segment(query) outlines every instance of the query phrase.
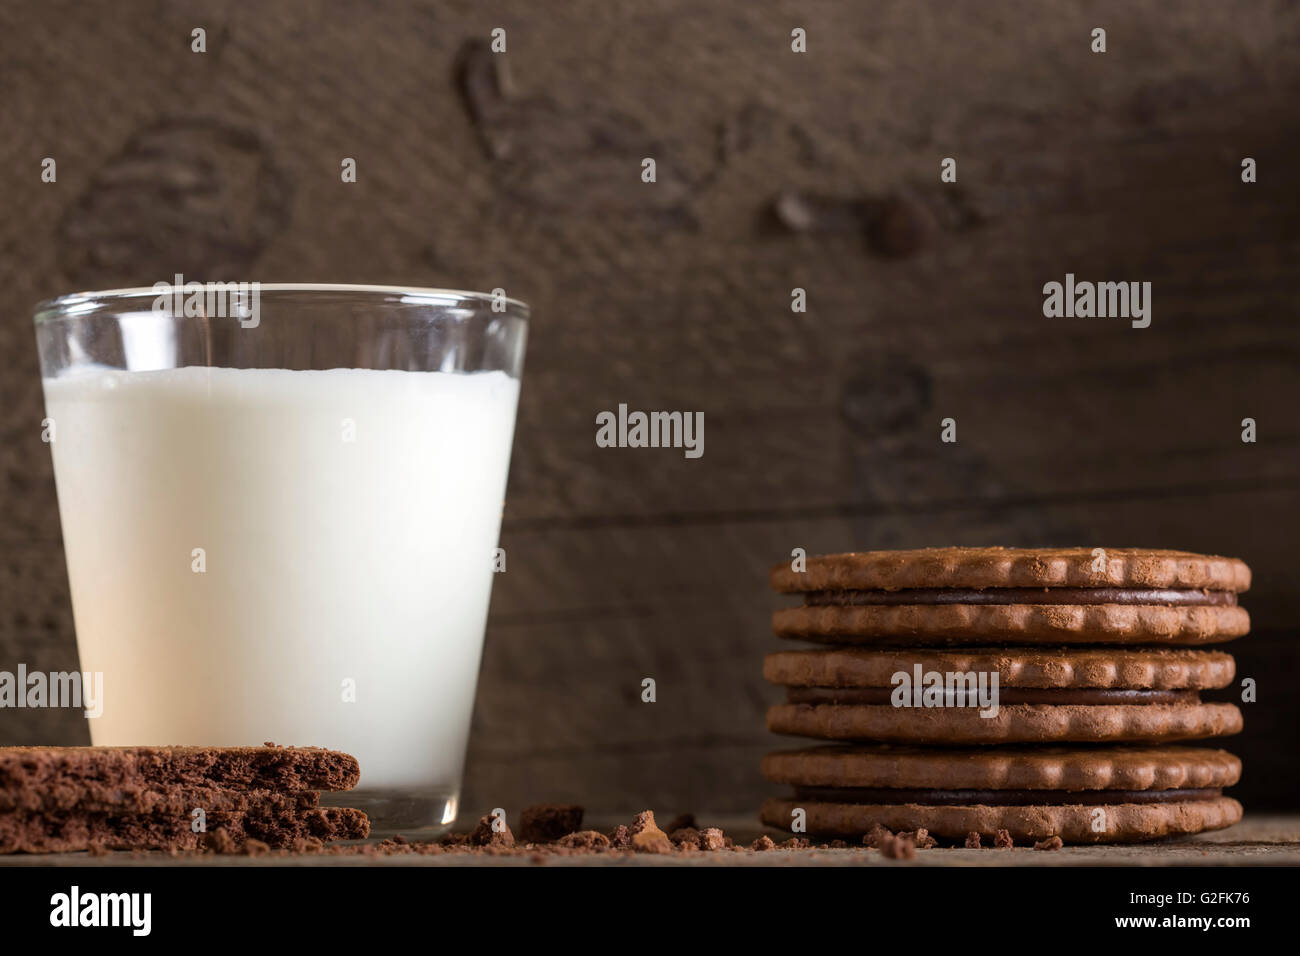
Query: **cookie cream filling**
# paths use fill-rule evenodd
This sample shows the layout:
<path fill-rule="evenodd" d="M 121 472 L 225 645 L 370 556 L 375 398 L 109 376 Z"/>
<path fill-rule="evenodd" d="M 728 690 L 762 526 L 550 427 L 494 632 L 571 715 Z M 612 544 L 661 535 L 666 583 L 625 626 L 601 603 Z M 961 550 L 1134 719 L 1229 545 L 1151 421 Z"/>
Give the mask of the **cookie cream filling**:
<path fill-rule="evenodd" d="M 1088 688 L 999 688 L 998 703 L 1003 706 L 1019 704 L 1028 705 L 1103 705 L 1197 704 L 1201 703 L 1198 690 L 1155 690 Z M 791 704 L 834 705 L 892 705 L 892 688 L 787 687 L 787 702 Z"/>
<path fill-rule="evenodd" d="M 983 806 L 1152 804 L 1212 800 L 1222 796 L 1222 790 L 1217 788 L 1149 790 L 1102 790 L 1080 791 L 1048 790 L 991 790 L 957 789 L 935 790 L 892 788 L 806 787 L 795 787 L 796 799 L 833 803 L 878 805 Z"/>
<path fill-rule="evenodd" d="M 938 588 L 918 588 L 894 590 L 820 590 L 804 592 L 805 606 L 874 606 L 967 604 L 972 605 L 1148 605 L 1177 607 L 1196 606 L 1236 606 L 1236 592 L 1220 590 L 1119 588 L 991 588 L 980 589 Z"/>

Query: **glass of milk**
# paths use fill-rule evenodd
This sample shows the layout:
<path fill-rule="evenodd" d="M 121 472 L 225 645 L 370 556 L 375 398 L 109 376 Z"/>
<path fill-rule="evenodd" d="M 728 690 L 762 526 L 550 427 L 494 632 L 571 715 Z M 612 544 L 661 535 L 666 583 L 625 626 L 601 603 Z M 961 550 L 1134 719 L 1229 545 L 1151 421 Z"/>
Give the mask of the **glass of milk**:
<path fill-rule="evenodd" d="M 315 745 L 354 754 L 362 767 L 358 789 L 328 799 L 369 811 L 376 833 L 445 826 L 455 819 L 488 608 L 525 347 L 528 307 L 502 296 L 443 290 L 333 285 L 189 285 L 67 295 L 37 307 L 36 326 L 81 669 L 103 674 L 103 710 L 89 725 L 94 745 Z"/>

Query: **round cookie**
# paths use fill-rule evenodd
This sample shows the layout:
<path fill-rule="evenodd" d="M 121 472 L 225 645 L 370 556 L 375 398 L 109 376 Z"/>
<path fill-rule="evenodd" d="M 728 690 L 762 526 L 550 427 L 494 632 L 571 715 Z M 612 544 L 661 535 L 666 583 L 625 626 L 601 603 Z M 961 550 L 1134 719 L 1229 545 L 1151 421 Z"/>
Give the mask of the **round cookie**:
<path fill-rule="evenodd" d="M 952 648 L 948 649 L 850 648 L 846 647 L 780 651 L 766 655 L 763 674 L 770 683 L 796 687 L 859 688 L 891 686 L 894 674 L 911 671 L 919 662 L 925 671 L 950 672 L 998 672 L 1000 687 L 1195 690 L 1226 687 L 1236 674 L 1233 656 L 1220 651 L 1179 649 L 1013 648 Z"/>
<path fill-rule="evenodd" d="M 1015 548 L 939 548 L 912 550 L 857 552 L 807 557 L 805 571 L 795 572 L 788 562 L 773 567 L 770 576 L 772 589 L 785 593 L 821 590 L 893 590 L 917 588 L 1139 588 L 1244 591 L 1250 587 L 1250 568 L 1238 559 L 1170 550 L 1078 547 L 1037 549 Z"/>
<path fill-rule="evenodd" d="M 764 756 L 761 767 L 764 778 L 777 783 L 822 787 L 999 790 L 1161 790 L 1223 788 L 1239 782 L 1242 762 L 1234 755 L 1221 749 L 1176 746 L 1081 749 L 1054 747 L 965 750 L 879 745 L 859 746 L 827 745 L 772 753 Z"/>
<path fill-rule="evenodd" d="M 998 831 L 1004 830 L 1017 842 L 1026 843 L 1056 836 L 1068 844 L 1140 842 L 1225 828 L 1241 820 L 1242 805 L 1228 796 L 1205 800 L 1151 804 L 1117 804 L 1105 807 L 1099 825 L 1096 806 L 968 806 L 868 805 L 804 802 L 773 798 L 763 802 L 761 822 L 786 831 L 797 807 L 805 810 L 807 832 L 831 836 L 859 836 L 878 826 L 897 831 L 929 830 L 930 835 L 956 841 L 975 831 L 990 845 Z"/>
<path fill-rule="evenodd" d="M 775 733 L 845 741 L 881 741 L 898 743 L 991 745 L 1009 743 L 1091 743 L 1189 740 L 1240 733 L 1243 716 L 1235 705 L 1222 703 L 1076 705 L 1008 704 L 999 706 L 996 713 L 985 717 L 976 707 L 903 708 L 885 704 L 786 704 L 772 705 L 767 714 L 767 728 Z"/>
<path fill-rule="evenodd" d="M 1220 791 L 1240 779 L 1240 760 L 1217 749 L 1176 747 L 1071 749 L 1054 747 L 979 750 L 931 749 L 878 745 L 867 747 L 830 746 L 769 754 L 762 763 L 766 778 L 795 787 L 794 797 L 768 800 L 762 810 L 763 823 L 788 830 L 796 810 L 803 810 L 807 833 L 847 836 L 866 833 L 874 827 L 912 831 L 922 827 L 939 837 L 960 841 L 973 831 L 991 839 L 1001 829 L 1020 842 L 1057 836 L 1071 843 L 1130 842 L 1224 827 L 1240 819 L 1241 806 Z"/>
<path fill-rule="evenodd" d="M 847 606 L 806 606 L 776 610 L 772 618 L 774 632 L 780 637 L 835 644 L 910 643 L 925 645 L 1006 643 L 1021 644 L 1125 644 L 1186 646 L 1229 641 L 1249 632 L 1249 614 L 1239 606 L 1078 605 L 949 605 Z"/>

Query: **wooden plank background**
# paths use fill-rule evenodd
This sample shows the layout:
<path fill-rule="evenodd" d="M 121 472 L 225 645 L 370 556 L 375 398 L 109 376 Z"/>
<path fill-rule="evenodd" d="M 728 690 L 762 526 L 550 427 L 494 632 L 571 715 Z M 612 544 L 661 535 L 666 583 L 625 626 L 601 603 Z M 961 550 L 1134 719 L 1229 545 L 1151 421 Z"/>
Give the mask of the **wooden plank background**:
<path fill-rule="evenodd" d="M 1232 648 L 1261 691 L 1233 748 L 1247 759 L 1241 795 L 1251 806 L 1293 808 L 1300 777 L 1291 759 L 1300 722 L 1294 549 L 1300 493 L 1297 166 L 1300 7 L 1272 2 L 938 3 L 445 2 L 303 0 L 259 5 L 128 0 L 109 6 L 51 0 L 0 7 L 0 307 L 0 669 L 74 667 L 75 647 L 30 320 L 33 302 L 72 289 L 148 285 L 171 276 L 503 288 L 535 306 L 503 535 L 509 570 L 497 580 L 468 769 L 467 806 L 519 806 L 536 798 L 576 799 L 604 813 L 631 809 L 748 811 L 768 789 L 757 775 L 769 690 L 758 674 L 770 637 L 765 569 L 798 546 L 813 550 L 958 544 L 1092 544 L 1173 547 L 1240 555 L 1257 571 L 1248 602 L 1257 632 Z M 1153 282 L 1153 325 L 1136 331 L 1120 320 L 1042 318 L 1041 286 L 1064 277 Z M 705 412 L 705 455 L 595 447 L 594 414 L 618 406 Z M 84 722 L 70 714 L 0 712 L 0 743 L 86 741 Z M 508 54 L 494 58 L 481 48 L 493 27 L 507 28 Z M 938 182 L 944 156 L 958 159 L 958 184 Z M 959 442 L 940 444 L 939 421 L 956 417 Z M 808 54 L 790 53 L 792 27 L 808 30 Z M 1108 53 L 1088 51 L 1094 26 L 1108 29 Z M 357 158 L 358 183 L 339 182 L 343 156 Z M 208 54 L 189 52 L 193 27 L 208 30 Z M 1242 157 L 1258 160 L 1259 182 L 1240 182 Z M 807 314 L 789 311 L 792 287 L 807 289 Z M 644 156 L 657 158 L 658 183 L 639 181 Z M 58 183 L 39 181 L 44 156 L 58 160 Z M 1245 416 L 1259 421 L 1257 444 L 1239 441 Z M 658 703 L 639 702 L 645 676 L 658 680 Z"/>

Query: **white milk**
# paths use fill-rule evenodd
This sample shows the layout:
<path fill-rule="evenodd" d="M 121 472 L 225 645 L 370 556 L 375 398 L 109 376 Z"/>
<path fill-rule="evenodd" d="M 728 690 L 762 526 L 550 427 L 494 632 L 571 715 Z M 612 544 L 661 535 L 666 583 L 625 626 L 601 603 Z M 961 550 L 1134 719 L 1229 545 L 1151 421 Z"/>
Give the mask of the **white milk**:
<path fill-rule="evenodd" d="M 104 673 L 104 714 L 89 723 L 95 745 L 190 744 L 202 745 L 315 744 L 351 752 L 362 764 L 361 788 L 412 788 L 453 797 L 459 785 L 478 672 L 519 384 L 502 372 L 464 374 L 361 370 L 297 371 L 189 367 L 149 372 L 99 371 L 45 382 L 47 413 L 55 420 L 54 462 L 82 669 Z"/>

